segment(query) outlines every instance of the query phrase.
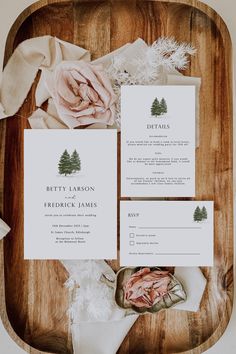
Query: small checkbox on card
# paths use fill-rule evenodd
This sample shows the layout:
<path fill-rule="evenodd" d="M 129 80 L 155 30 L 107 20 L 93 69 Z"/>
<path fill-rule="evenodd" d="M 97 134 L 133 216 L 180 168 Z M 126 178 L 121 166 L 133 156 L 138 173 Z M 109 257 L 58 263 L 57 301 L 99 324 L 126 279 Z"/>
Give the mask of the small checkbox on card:
<path fill-rule="evenodd" d="M 130 246 L 134 246 L 135 244 L 135 242 L 133 241 L 131 241 L 129 242 Z"/>
<path fill-rule="evenodd" d="M 135 236 L 135 234 L 134 233 L 130 233 L 129 236 L 130 238 L 134 238 Z"/>

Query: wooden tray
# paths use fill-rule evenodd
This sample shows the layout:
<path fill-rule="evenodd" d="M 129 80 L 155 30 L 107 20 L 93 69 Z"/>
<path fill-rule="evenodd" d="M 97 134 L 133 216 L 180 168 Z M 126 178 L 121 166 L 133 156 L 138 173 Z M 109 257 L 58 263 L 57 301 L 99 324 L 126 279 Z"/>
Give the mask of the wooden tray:
<path fill-rule="evenodd" d="M 161 312 L 155 316 L 143 316 L 138 320 L 121 346 L 118 354 L 201 353 L 215 343 L 223 333 L 229 321 L 233 300 L 233 199 L 232 160 L 232 72 L 231 43 L 228 31 L 221 18 L 210 8 L 195 0 L 167 1 L 77 1 L 41 0 L 29 8 L 19 17 L 10 31 L 6 48 L 5 64 L 16 45 L 28 38 L 49 34 L 77 44 L 90 50 L 95 59 L 129 42 L 141 37 L 150 44 L 159 36 L 174 36 L 177 40 L 190 42 L 199 49 L 185 74 L 202 77 L 200 129 L 200 146 L 196 152 L 196 200 L 215 200 L 215 268 L 204 268 L 203 271 L 209 282 L 198 313 L 183 312 L 175 310 Z M 1 315 L 6 328 L 15 341 L 28 352 L 35 353 L 39 350 L 54 353 L 72 353 L 69 322 L 66 313 L 68 305 L 68 294 L 63 285 L 67 275 L 58 261 L 23 261 L 23 130 L 28 127 L 27 118 L 34 109 L 34 86 L 20 111 L 15 117 L 0 122 L 1 160 L 5 173 L 4 191 L 2 195 L 1 214 L 4 219 L 11 227 L 12 231 L 0 245 L 1 265 Z M 114 262 L 113 265 L 117 270 L 119 265 Z"/>

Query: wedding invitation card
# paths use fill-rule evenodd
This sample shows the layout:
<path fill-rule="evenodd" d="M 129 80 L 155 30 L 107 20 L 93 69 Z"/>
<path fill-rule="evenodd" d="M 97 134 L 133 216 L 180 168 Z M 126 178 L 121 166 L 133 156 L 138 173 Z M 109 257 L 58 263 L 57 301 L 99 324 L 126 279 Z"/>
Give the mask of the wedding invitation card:
<path fill-rule="evenodd" d="M 214 241 L 213 230 L 213 201 L 122 201 L 120 204 L 120 260 L 121 266 L 213 266 Z"/>
<path fill-rule="evenodd" d="M 122 117 L 121 128 L 121 195 L 124 197 L 191 197 L 195 196 L 195 86 L 122 86 L 121 91 L 121 113 Z"/>
<path fill-rule="evenodd" d="M 117 254 L 117 130 L 102 130 L 25 130 L 24 137 L 24 259 L 115 259 Z"/>

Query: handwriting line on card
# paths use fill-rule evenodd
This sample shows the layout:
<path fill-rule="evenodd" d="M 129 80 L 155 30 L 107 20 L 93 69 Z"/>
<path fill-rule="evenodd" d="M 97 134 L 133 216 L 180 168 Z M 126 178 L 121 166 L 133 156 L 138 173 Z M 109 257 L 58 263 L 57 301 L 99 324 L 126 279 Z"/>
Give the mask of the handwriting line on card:
<path fill-rule="evenodd" d="M 140 229 L 201 229 L 203 228 L 199 226 L 197 227 L 158 227 L 154 226 L 156 227 L 137 227 Z"/>
<path fill-rule="evenodd" d="M 157 255 L 179 255 L 184 256 L 182 255 L 191 256 L 198 256 L 202 253 L 154 253 Z"/>

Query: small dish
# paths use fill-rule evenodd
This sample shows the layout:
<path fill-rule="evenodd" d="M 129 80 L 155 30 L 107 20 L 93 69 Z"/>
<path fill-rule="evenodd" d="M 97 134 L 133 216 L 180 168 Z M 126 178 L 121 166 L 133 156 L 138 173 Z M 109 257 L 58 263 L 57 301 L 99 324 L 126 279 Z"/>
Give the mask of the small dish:
<path fill-rule="evenodd" d="M 114 296 L 117 306 L 125 310 L 126 310 L 127 314 L 141 314 L 141 315 L 149 313 L 154 314 L 158 312 L 163 309 L 167 309 L 173 307 L 178 303 L 185 302 L 187 298 L 186 293 L 182 285 L 176 277 L 170 272 L 171 281 L 168 287 L 168 293 L 157 303 L 153 307 L 149 308 L 143 307 L 137 307 L 129 303 L 125 298 L 124 289 L 124 285 L 130 278 L 134 273 L 145 267 L 123 267 L 117 272 L 115 281 L 111 281 L 104 276 L 102 277 L 102 281 L 106 282 L 106 284 L 114 289 Z M 157 267 L 150 267 L 151 271 L 164 269 Z"/>

